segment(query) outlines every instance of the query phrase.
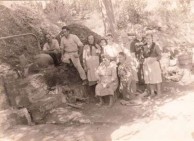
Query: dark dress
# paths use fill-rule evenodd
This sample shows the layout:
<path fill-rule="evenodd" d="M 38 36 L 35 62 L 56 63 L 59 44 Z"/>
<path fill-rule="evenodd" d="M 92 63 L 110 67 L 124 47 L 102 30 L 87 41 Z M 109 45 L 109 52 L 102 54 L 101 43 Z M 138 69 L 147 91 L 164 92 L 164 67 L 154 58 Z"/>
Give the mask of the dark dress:
<path fill-rule="evenodd" d="M 140 41 L 136 39 L 133 40 L 130 46 L 130 49 L 131 53 L 135 53 L 135 55 L 139 63 L 138 72 L 137 71 L 138 79 L 138 80 L 140 84 L 144 84 L 145 83 L 144 80 L 143 70 L 144 54 L 144 47 L 146 44 L 145 40 L 144 39 L 143 37 L 142 41 Z"/>

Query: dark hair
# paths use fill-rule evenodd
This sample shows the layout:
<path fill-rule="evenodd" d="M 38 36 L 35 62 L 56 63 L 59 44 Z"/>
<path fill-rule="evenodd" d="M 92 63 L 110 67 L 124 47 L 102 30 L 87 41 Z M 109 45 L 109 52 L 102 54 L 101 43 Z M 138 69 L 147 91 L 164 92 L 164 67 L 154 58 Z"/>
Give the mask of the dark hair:
<path fill-rule="evenodd" d="M 63 25 L 62 30 L 65 29 L 68 31 L 70 31 L 69 27 L 65 26 L 64 27 Z"/>
<path fill-rule="evenodd" d="M 95 38 L 94 35 L 89 35 L 88 37 L 87 35 L 87 40 L 88 40 L 90 36 L 92 36 L 94 39 L 95 42 Z"/>
<path fill-rule="evenodd" d="M 108 44 L 107 40 L 104 38 L 103 37 L 100 41 L 100 42 L 104 40 L 106 42 L 106 46 Z"/>
<path fill-rule="evenodd" d="M 109 36 L 112 37 L 114 36 L 110 33 L 109 33 L 105 36 Z"/>
<path fill-rule="evenodd" d="M 119 56 L 120 55 L 126 58 L 127 57 L 125 53 L 123 52 L 119 52 Z"/>
<path fill-rule="evenodd" d="M 48 32 L 43 35 L 46 37 L 48 35 L 52 36 L 51 33 Z"/>

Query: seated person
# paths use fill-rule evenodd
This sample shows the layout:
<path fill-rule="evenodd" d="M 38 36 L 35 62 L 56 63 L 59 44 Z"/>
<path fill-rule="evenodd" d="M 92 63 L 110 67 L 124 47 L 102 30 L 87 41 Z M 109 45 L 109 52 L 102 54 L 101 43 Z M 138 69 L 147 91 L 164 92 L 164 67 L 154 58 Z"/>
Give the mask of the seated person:
<path fill-rule="evenodd" d="M 47 33 L 45 36 L 46 40 L 46 42 L 43 47 L 43 52 L 50 55 L 53 59 L 55 66 L 58 66 L 61 62 L 61 56 L 59 44 L 57 40 L 53 38 L 52 38 L 51 34 Z"/>
<path fill-rule="evenodd" d="M 113 64 L 111 61 L 111 58 L 108 56 L 104 56 L 103 61 L 98 68 L 96 72 L 96 75 L 98 79 L 98 83 L 95 90 L 96 96 L 97 96 L 101 99 L 100 100 L 99 106 L 102 106 L 103 102 L 103 97 L 105 96 L 109 96 L 110 98 L 109 102 L 109 106 L 110 108 L 113 104 L 113 97 L 116 90 L 118 86 L 117 69 L 117 67 L 114 62 Z"/>

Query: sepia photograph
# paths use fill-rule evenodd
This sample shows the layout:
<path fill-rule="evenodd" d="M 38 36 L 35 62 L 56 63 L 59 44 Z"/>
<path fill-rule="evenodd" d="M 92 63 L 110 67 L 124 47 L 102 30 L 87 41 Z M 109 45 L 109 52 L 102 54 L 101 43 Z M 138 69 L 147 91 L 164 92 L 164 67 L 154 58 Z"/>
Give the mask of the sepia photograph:
<path fill-rule="evenodd" d="M 194 0 L 0 0 L 0 141 L 194 141 Z"/>

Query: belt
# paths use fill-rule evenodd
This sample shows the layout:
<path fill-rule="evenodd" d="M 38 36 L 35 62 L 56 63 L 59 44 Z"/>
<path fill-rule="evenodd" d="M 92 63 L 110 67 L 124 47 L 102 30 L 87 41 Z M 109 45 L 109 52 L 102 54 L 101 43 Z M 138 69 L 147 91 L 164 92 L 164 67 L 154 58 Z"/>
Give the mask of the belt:
<path fill-rule="evenodd" d="M 76 51 L 65 51 L 65 53 L 74 53 L 78 52 L 78 50 Z"/>

